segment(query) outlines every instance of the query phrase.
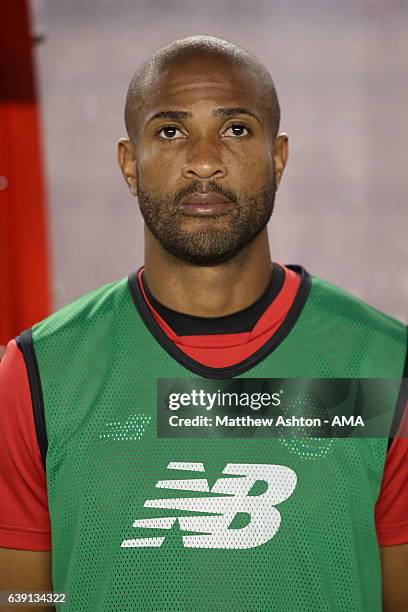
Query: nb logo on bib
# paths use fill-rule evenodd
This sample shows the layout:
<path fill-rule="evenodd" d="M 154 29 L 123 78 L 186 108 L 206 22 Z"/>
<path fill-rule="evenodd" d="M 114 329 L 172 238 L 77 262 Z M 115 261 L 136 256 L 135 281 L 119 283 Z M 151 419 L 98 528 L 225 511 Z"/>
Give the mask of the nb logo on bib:
<path fill-rule="evenodd" d="M 190 516 L 169 516 L 135 520 L 133 527 L 138 528 L 170 530 L 177 521 L 180 530 L 190 533 L 182 536 L 183 547 L 196 548 L 247 549 L 259 546 L 269 541 L 278 531 L 281 521 L 280 512 L 274 507 L 289 498 L 295 489 L 297 481 L 296 473 L 286 466 L 265 464 L 242 464 L 228 463 L 222 473 L 231 477 L 220 477 L 210 490 L 207 478 L 173 479 L 161 480 L 156 483 L 156 488 L 216 494 L 216 496 L 177 497 L 145 500 L 144 507 L 161 509 L 181 510 L 195 512 Z M 167 536 L 147 537 L 122 540 L 121 548 L 160 547 Z M 167 467 L 169 469 L 205 472 L 203 463 L 170 462 Z M 241 528 L 230 527 L 236 516 L 244 512 L 250 520 Z M 249 494 L 257 481 L 264 481 L 267 485 L 266 491 L 258 495 Z M 200 512 L 208 515 L 199 516 Z M 191 535 L 191 531 L 199 535 Z"/>

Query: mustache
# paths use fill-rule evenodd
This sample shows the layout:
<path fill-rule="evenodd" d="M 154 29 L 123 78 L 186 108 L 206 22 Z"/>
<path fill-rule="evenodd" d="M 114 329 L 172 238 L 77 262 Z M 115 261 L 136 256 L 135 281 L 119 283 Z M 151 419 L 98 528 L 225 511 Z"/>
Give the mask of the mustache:
<path fill-rule="evenodd" d="M 190 194 L 196 193 L 205 194 L 211 193 L 215 193 L 219 194 L 223 196 L 227 199 L 236 204 L 238 202 L 238 198 L 236 194 L 231 190 L 221 186 L 217 183 L 213 181 L 207 181 L 204 185 L 201 181 L 197 180 L 175 193 L 174 200 L 174 205 L 177 206 L 184 197 Z"/>

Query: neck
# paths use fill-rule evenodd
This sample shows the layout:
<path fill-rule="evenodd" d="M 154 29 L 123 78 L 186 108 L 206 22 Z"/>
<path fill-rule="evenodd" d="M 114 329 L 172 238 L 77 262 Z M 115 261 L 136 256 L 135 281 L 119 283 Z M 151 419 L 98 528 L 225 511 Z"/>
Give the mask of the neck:
<path fill-rule="evenodd" d="M 236 256 L 227 262 L 211 266 L 197 266 L 176 257 L 165 251 L 145 225 L 145 270 L 144 275 L 151 292 L 159 302 L 174 310 L 195 316 L 210 317 L 224 316 L 248 307 L 260 297 L 269 283 L 272 269 L 268 237 L 266 228 L 246 247 Z"/>

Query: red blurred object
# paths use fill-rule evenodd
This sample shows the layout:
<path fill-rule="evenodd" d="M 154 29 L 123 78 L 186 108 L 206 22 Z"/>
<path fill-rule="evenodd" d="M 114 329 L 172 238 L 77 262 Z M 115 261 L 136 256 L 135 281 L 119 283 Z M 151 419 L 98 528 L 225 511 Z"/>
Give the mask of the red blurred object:
<path fill-rule="evenodd" d="M 26 0 L 2 3 L 0 25 L 0 345 L 4 345 L 13 336 L 49 314 L 49 289 L 44 185 L 39 124 L 39 115 L 35 89 L 29 12 Z"/>

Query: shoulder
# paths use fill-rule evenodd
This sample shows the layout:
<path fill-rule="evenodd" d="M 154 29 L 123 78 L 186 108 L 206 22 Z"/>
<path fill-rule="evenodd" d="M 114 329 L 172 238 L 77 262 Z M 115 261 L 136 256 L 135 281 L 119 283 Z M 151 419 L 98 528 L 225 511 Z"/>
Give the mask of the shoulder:
<path fill-rule="evenodd" d="M 59 335 L 65 333 L 69 334 L 84 327 L 88 327 L 114 315 L 121 307 L 124 300 L 128 299 L 129 294 L 127 286 L 127 277 L 120 279 L 104 285 L 89 292 L 78 298 L 36 324 L 32 328 L 33 339 L 38 340 L 45 337 L 49 338 L 55 335 Z"/>
<path fill-rule="evenodd" d="M 356 332 L 374 333 L 379 336 L 407 344 L 407 326 L 401 321 L 377 309 L 352 293 L 337 286 L 332 283 L 312 274 L 311 279 L 310 304 L 316 315 L 336 322 L 338 326 Z"/>
<path fill-rule="evenodd" d="M 346 376 L 376 378 L 398 378 L 407 370 L 407 326 L 400 321 L 377 309 L 352 293 L 343 289 L 324 279 L 312 275 L 310 292 L 299 321 L 303 320 L 303 344 L 313 346 L 319 358 L 328 362 L 333 371 L 339 369 Z"/>

